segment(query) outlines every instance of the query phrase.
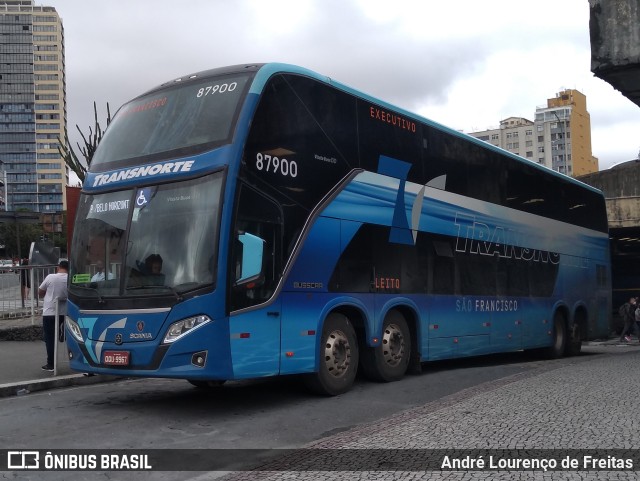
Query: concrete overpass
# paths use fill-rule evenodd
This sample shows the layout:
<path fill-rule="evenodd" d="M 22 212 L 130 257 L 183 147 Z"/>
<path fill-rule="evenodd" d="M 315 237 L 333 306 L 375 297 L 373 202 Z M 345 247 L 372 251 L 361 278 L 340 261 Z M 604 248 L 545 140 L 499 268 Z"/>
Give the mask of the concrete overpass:
<path fill-rule="evenodd" d="M 612 275 L 613 291 L 613 303 L 615 309 L 631 295 L 640 295 L 640 158 L 619 164 L 609 169 L 579 177 L 578 179 L 603 191 L 605 196 L 611 244 Z"/>
<path fill-rule="evenodd" d="M 614 308 L 631 295 L 640 295 L 640 159 L 620 164 L 608 170 L 580 177 L 581 180 L 602 190 L 606 198 L 612 253 L 612 275 Z M 595 75 L 610 84 L 637 105 L 640 106 L 640 0 L 589 0 L 590 10 L 591 70 Z"/>
<path fill-rule="evenodd" d="M 640 107 L 640 2 L 636 0 L 589 0 L 590 12 L 591 71 L 598 77 L 610 84 L 633 102 Z"/>

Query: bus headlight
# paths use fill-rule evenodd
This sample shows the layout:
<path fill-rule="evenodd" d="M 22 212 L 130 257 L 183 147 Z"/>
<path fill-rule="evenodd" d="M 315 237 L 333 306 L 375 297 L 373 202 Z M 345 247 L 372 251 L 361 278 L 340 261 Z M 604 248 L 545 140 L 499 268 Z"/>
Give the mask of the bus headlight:
<path fill-rule="evenodd" d="M 200 315 L 175 322 L 170 325 L 163 341 L 164 344 L 174 342 L 187 334 L 211 321 L 209 317 L 204 315 Z"/>
<path fill-rule="evenodd" d="M 75 339 L 80 342 L 84 342 L 84 341 L 79 325 L 69 317 L 67 315 L 65 318 L 66 325 L 69 330 Z"/>

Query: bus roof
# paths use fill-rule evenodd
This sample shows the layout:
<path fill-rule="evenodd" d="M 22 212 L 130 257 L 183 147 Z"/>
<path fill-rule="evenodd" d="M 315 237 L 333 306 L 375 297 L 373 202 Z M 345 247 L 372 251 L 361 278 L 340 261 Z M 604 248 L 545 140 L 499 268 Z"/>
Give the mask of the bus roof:
<path fill-rule="evenodd" d="M 564 181 L 576 184 L 595 192 L 602 193 L 599 189 L 573 178 L 544 166 L 527 160 L 508 151 L 456 130 L 370 95 L 311 70 L 291 64 L 273 62 L 265 63 L 241 64 L 216 68 L 190 74 L 164 83 L 144 93 L 144 95 L 189 79 L 230 74 L 244 72 L 252 72 L 256 74 L 250 89 L 250 93 L 260 95 L 269 79 L 274 75 L 281 73 L 290 73 L 309 77 L 369 102 L 374 103 L 414 119 L 453 136 L 463 138 L 467 141 L 497 152 L 518 162 L 526 164 L 543 172 L 555 176 Z"/>
<path fill-rule="evenodd" d="M 488 149 L 495 151 L 514 160 L 531 166 L 541 171 L 559 178 L 565 181 L 579 185 L 595 192 L 601 193 L 600 190 L 576 179 L 548 168 L 544 166 L 527 160 L 510 152 L 469 135 L 451 128 L 407 110 L 374 97 L 331 78 L 305 68 L 294 65 L 282 63 L 266 63 L 259 66 L 258 72 L 251 86 L 250 93 L 259 94 L 268 80 L 274 75 L 280 73 L 290 73 L 303 75 L 333 86 L 357 97 L 390 109 L 454 136 L 459 137 Z"/>

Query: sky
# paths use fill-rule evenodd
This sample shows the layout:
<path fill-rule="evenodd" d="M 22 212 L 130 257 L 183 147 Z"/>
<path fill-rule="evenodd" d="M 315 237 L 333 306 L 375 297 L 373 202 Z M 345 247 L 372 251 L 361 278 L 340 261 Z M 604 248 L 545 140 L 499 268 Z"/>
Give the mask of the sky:
<path fill-rule="evenodd" d="M 600 170 L 640 156 L 640 108 L 590 71 L 589 0 L 541 0 L 521 2 L 506 0 L 233 0 L 116 0 L 35 0 L 37 5 L 54 6 L 63 20 L 65 32 L 68 130 L 73 145 L 80 140 L 76 127 L 87 133 L 94 122 L 93 102 L 98 106 L 98 117 L 104 128 L 107 103 L 113 114 L 123 103 L 155 86 L 190 73 L 228 65 L 275 61 L 299 65 L 444 125 L 467 133 L 497 127 L 501 120 L 512 116 L 534 119 L 536 107 L 546 106 L 546 101 L 565 89 L 576 89 L 586 95 L 591 121 L 593 154 L 599 158 Z"/>

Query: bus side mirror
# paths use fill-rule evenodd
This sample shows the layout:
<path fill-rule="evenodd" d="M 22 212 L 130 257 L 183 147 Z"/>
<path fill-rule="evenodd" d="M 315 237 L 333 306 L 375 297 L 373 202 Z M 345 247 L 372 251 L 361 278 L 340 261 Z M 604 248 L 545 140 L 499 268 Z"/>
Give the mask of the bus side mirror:
<path fill-rule="evenodd" d="M 251 283 L 259 283 L 263 273 L 263 263 L 264 247 L 265 241 L 261 238 L 248 233 L 242 233 L 237 236 L 237 240 L 240 242 L 242 255 L 238 257 L 240 263 L 236 268 L 236 286 L 243 285 L 247 285 Z"/>

